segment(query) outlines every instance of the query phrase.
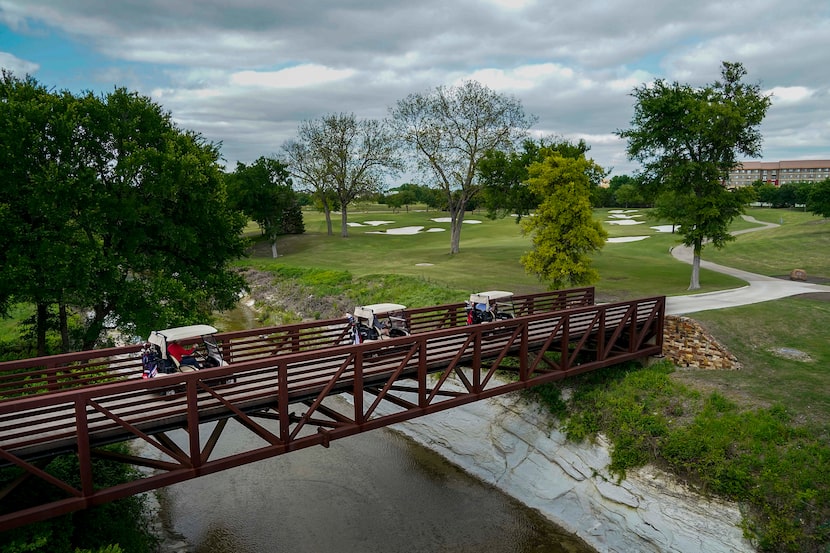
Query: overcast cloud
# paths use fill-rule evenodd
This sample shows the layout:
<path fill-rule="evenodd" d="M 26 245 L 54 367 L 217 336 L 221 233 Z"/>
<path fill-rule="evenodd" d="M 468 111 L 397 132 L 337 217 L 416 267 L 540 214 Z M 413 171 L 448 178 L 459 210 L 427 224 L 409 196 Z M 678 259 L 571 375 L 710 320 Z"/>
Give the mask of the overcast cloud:
<path fill-rule="evenodd" d="M 495 90 L 516 97 L 537 120 L 532 133 L 584 140 L 591 146 L 590 156 L 613 174 L 631 174 L 639 168 L 625 158 L 625 144 L 613 133 L 629 126 L 633 110 L 632 88 L 659 78 L 699 85 L 718 79 L 721 61 L 742 62 L 749 73 L 746 80 L 759 83 L 774 99 L 763 126 L 765 160 L 830 158 L 830 72 L 826 66 L 830 49 L 830 4 L 825 0 L 694 2 L 685 0 L 558 3 L 535 0 L 422 0 L 416 3 L 387 0 L 235 0 L 231 2 L 215 0 L 0 0 L 0 65 L 22 76 L 28 72 L 43 84 L 58 89 L 108 91 L 119 85 L 149 96 L 173 114 L 176 123 L 222 145 L 221 152 L 229 166 L 280 153 L 283 141 L 294 137 L 299 121 L 337 112 L 354 112 L 359 118 L 385 118 L 389 107 L 409 94 L 474 79 Z"/>

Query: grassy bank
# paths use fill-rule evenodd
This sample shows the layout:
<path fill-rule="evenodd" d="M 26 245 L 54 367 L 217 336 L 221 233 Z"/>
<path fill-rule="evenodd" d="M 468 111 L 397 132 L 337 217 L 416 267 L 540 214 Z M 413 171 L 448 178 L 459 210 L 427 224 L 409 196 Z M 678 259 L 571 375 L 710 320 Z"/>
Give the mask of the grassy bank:
<path fill-rule="evenodd" d="M 623 474 L 628 468 L 651 462 L 668 468 L 703 491 L 725 496 L 746 506 L 745 531 L 762 551 L 826 551 L 830 543 L 830 449 L 827 445 L 830 425 L 830 402 L 824 392 L 830 384 L 829 349 L 824 338 L 830 314 L 826 296 L 773 301 L 734 309 L 694 314 L 744 365 L 741 371 L 679 371 L 665 364 L 647 368 L 627 366 L 586 375 L 538 391 L 575 439 L 583 439 L 601 431 L 614 441 L 613 468 Z M 411 306 L 461 301 L 472 291 L 507 288 L 521 294 L 547 289 L 523 270 L 518 259 L 531 245 L 512 218 L 491 221 L 479 214 L 469 215 L 462 234 L 460 255 L 449 256 L 449 224 L 438 220 L 444 214 L 423 212 L 397 213 L 374 211 L 368 206 L 350 216 L 349 237 L 327 236 L 321 215 L 307 214 L 307 235 L 283 238 L 278 245 L 282 256 L 274 261 L 266 244 L 257 244 L 243 264 L 297 279 L 309 291 L 333 293 L 330 283 L 320 288 L 320 276 L 336 269 L 342 277 L 335 288 L 353 302 L 399 301 Z M 596 286 L 600 300 L 686 294 L 691 268 L 671 258 L 670 249 L 678 243 L 677 236 L 650 228 L 663 225 L 643 211 L 628 214 L 642 224 L 610 224 L 619 213 L 597 210 L 611 238 L 646 237 L 635 241 L 609 243 L 593 260 L 603 279 Z M 814 216 L 795 211 L 750 210 L 761 221 L 783 222 L 781 228 L 743 235 L 723 250 L 705 249 L 704 259 L 764 274 L 784 275 L 797 266 L 818 280 L 830 277 L 827 257 L 809 253 L 828 251 L 823 222 Z M 744 282 L 704 270 L 701 274 L 702 293 L 740 286 Z M 415 235 L 384 233 L 388 228 L 424 227 Z M 734 230 L 749 228 L 754 224 L 736 220 Z"/>

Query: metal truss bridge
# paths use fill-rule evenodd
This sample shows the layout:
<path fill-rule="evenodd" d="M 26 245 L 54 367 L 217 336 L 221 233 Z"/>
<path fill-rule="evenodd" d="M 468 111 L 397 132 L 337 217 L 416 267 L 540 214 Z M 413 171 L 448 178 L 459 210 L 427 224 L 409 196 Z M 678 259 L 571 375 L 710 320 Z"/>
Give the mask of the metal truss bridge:
<path fill-rule="evenodd" d="M 411 336 L 352 345 L 348 321 L 339 319 L 216 334 L 227 366 L 143 380 L 139 345 L 89 351 L 0 363 L 0 469 L 12 475 L 0 493 L 0 527 L 1 531 L 315 445 L 327 446 L 331 441 L 461 405 L 624 362 L 662 353 L 665 296 L 596 305 L 593 287 L 513 297 L 516 318 L 467 326 L 465 303 L 410 309 L 405 313 Z M 135 480 L 109 488 L 96 484 L 91 463 L 99 457 L 147 469 Z M 242 431 L 239 425 L 259 438 L 250 449 L 219 457 L 215 448 L 225 431 Z M 78 474 L 63 480 L 48 472 L 49 461 L 61 454 L 77 455 Z M 25 492 L 30 479 L 42 479 L 59 490 L 60 499 L 38 500 Z M 116 454 L 104 445 L 139 441 L 153 456 Z M 331 403 L 331 397 L 349 394 L 351 401 Z M 494 378 L 497 371 L 511 373 L 510 378 Z M 392 409 L 378 410 L 382 401 Z"/>

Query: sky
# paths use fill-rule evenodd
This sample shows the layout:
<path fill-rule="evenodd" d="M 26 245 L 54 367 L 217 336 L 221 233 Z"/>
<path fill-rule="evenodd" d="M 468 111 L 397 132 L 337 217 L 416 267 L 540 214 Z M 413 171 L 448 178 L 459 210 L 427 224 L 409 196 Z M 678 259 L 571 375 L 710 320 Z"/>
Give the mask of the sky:
<path fill-rule="evenodd" d="M 735 0 L 728 2 L 697 0 L 553 2 L 549 0 L 149 0 L 0 0 L 0 66 L 20 77 L 31 75 L 41 84 L 57 90 L 107 92 L 121 86 L 151 98 L 171 114 L 176 124 L 220 145 L 223 161 L 229 169 L 264 156 L 281 156 L 283 142 L 295 138 L 300 122 L 335 113 L 352 113 L 362 119 L 381 119 L 406 96 L 473 80 L 517 100 L 536 121 L 531 130 L 533 137 L 552 136 L 576 141 L 583 138 L 590 147 L 589 156 L 613 175 L 634 175 L 640 165 L 627 159 L 624 142 L 614 133 L 630 127 L 634 109 L 633 89 L 658 79 L 700 86 L 719 80 L 722 61 L 742 62 L 748 73 L 744 81 L 759 84 L 764 94 L 772 94 L 772 104 L 760 129 L 764 138 L 761 161 L 830 158 L 830 3 L 826 0 Z"/>

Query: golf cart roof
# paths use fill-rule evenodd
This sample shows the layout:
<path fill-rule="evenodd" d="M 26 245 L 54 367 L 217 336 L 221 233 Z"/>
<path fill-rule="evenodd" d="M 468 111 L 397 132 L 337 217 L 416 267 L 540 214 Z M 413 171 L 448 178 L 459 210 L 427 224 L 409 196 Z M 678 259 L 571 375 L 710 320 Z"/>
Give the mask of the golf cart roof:
<path fill-rule="evenodd" d="M 490 301 L 512 297 L 514 294 L 508 291 L 501 291 L 495 290 L 493 291 L 488 291 L 471 294 L 470 299 L 470 303 L 487 303 Z"/>
<path fill-rule="evenodd" d="M 203 324 L 185 326 L 170 328 L 162 330 L 152 331 L 149 341 L 153 342 L 153 335 L 160 335 L 168 341 L 174 341 L 217 333 L 219 331 L 212 326 Z"/>
<path fill-rule="evenodd" d="M 373 304 L 361 306 L 356 306 L 354 312 L 355 316 L 362 317 L 366 317 L 369 315 L 381 315 L 386 313 L 402 311 L 406 309 L 406 306 L 400 304 L 390 303 L 380 303 L 376 304 Z"/>

